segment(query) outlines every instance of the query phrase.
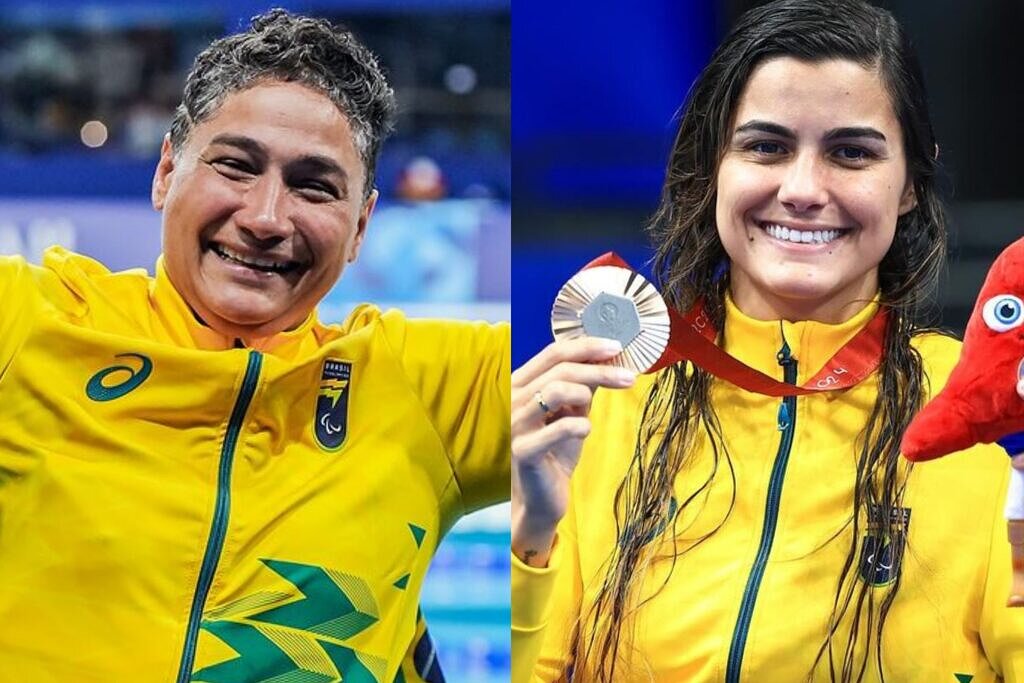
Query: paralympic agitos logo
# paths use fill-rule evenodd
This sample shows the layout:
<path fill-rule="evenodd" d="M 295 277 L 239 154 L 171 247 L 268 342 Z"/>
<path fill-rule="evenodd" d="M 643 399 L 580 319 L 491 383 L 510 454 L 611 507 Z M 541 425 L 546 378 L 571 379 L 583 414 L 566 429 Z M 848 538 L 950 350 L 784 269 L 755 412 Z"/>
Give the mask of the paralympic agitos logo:
<path fill-rule="evenodd" d="M 329 451 L 336 451 L 341 447 L 347 434 L 348 395 L 350 387 L 352 363 L 335 359 L 325 359 L 323 367 L 319 390 L 316 401 L 314 420 L 314 432 L 317 443 L 322 448 Z"/>
<path fill-rule="evenodd" d="M 100 370 L 89 379 L 85 390 L 87 397 L 94 401 L 104 402 L 120 398 L 131 392 L 147 380 L 151 373 L 153 366 L 151 359 L 144 355 L 136 353 L 122 353 L 114 356 L 118 359 L 132 359 L 137 362 L 130 364 L 126 363 L 113 365 Z"/>
<path fill-rule="evenodd" d="M 868 511 L 868 529 L 862 543 L 859 573 L 862 580 L 873 586 L 885 586 L 891 584 L 899 574 L 901 561 L 904 553 L 910 521 L 911 509 L 900 507 L 887 508 L 877 505 L 870 505 Z"/>

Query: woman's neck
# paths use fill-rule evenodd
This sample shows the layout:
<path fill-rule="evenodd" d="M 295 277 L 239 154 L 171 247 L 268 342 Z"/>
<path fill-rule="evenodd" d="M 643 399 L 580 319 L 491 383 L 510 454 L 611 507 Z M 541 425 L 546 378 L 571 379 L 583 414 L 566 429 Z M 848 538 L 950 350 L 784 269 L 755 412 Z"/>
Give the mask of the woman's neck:
<path fill-rule="evenodd" d="M 783 296 L 760 287 L 745 277 L 733 277 L 730 287 L 730 293 L 737 308 L 748 317 L 758 320 L 814 321 L 830 324 L 839 324 L 852 318 L 874 299 L 878 291 L 877 273 L 870 273 L 868 277 L 837 292 L 833 291 L 824 296 Z"/>

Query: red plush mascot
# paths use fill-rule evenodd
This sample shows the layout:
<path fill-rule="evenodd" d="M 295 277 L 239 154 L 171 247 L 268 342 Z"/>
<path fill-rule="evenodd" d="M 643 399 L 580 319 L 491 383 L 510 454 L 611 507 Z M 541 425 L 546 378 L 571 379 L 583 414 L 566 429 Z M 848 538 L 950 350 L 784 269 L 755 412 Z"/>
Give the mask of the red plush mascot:
<path fill-rule="evenodd" d="M 967 326 L 960 358 L 943 390 L 915 417 L 904 436 L 901 452 L 911 461 L 929 460 L 982 443 L 998 442 L 1011 456 L 1013 468 L 1007 499 L 1006 512 L 1013 562 L 1013 580 L 1008 606 L 1024 606 L 1024 451 L 1024 238 L 1011 245 L 997 258 L 989 272 Z"/>

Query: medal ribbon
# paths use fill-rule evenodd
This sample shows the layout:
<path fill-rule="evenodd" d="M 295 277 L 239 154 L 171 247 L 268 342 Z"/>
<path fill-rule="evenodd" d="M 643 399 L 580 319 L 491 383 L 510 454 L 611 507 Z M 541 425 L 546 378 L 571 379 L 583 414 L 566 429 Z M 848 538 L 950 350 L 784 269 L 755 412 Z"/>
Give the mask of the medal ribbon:
<path fill-rule="evenodd" d="M 692 362 L 700 368 L 745 390 L 773 397 L 804 395 L 825 391 L 839 390 L 854 386 L 878 368 L 881 360 L 883 339 L 888 319 L 887 311 L 883 306 L 870 321 L 824 365 L 822 369 L 802 385 L 793 385 L 782 382 L 743 363 L 715 344 L 718 333 L 706 312 L 703 301 L 699 301 L 683 315 L 669 305 L 670 335 L 667 347 L 657 362 L 646 372 L 650 373 L 684 360 Z M 614 252 L 609 252 L 588 263 L 583 270 L 599 266 L 614 266 L 634 270 Z"/>

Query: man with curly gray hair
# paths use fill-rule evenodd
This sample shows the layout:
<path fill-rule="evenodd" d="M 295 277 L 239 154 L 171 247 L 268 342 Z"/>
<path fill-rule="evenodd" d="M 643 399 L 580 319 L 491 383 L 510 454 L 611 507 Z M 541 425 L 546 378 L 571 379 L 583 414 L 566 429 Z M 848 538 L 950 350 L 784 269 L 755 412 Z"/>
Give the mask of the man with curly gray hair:
<path fill-rule="evenodd" d="M 464 514 L 509 496 L 509 326 L 405 318 L 400 312 L 359 305 L 342 325 L 321 324 L 315 307 L 359 253 L 377 199 L 373 170 L 395 110 L 394 96 L 373 55 L 349 32 L 277 9 L 254 20 L 248 31 L 216 41 L 197 58 L 153 178 L 152 203 L 163 215 L 163 252 L 153 278 L 140 271 L 114 273 L 85 257 L 53 247 L 40 268 L 15 257 L 0 261 L 0 538 L 0 671 L 18 681 L 161 681 L 217 683 L 271 681 L 442 681 L 440 668 L 417 606 L 420 587 L 441 536 Z"/>
<path fill-rule="evenodd" d="M 351 32 L 335 29 L 323 20 L 290 15 L 283 10 L 273 10 L 254 19 L 250 31 L 215 40 L 197 59 L 187 81 L 182 102 L 175 113 L 170 134 L 171 147 L 176 153 L 182 149 L 194 125 L 207 119 L 215 112 L 228 94 L 248 88 L 260 81 L 273 80 L 302 84 L 327 96 L 346 116 L 352 131 L 354 143 L 366 170 L 365 187 L 368 193 L 373 187 L 375 167 L 382 143 L 391 130 L 396 106 L 393 92 L 372 53 Z"/>

